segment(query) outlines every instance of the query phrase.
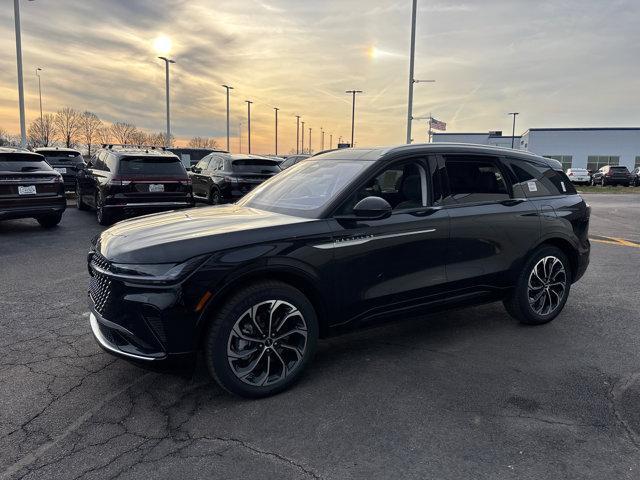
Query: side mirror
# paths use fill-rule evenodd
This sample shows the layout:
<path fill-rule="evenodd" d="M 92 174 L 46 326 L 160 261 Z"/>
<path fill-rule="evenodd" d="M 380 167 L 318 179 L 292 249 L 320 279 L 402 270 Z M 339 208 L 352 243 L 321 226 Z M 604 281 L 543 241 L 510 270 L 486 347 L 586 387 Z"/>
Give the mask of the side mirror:
<path fill-rule="evenodd" d="M 383 198 L 375 196 L 369 196 L 359 201 L 353 208 L 353 215 L 341 217 L 343 219 L 360 220 L 375 220 L 387 218 L 392 214 L 392 206 Z"/>

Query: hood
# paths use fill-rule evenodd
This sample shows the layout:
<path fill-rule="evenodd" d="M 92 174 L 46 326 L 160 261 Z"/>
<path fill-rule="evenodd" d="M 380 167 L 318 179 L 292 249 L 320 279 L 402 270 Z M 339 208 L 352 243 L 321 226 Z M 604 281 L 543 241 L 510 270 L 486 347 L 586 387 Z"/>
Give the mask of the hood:
<path fill-rule="evenodd" d="M 196 256 L 210 253 L 257 242 L 255 230 L 260 229 L 273 231 L 273 238 L 282 237 L 281 227 L 314 220 L 233 205 L 225 205 L 183 210 L 154 214 L 120 222 L 103 232 L 97 239 L 96 249 L 109 260 L 116 263 L 177 263 Z M 270 235 L 260 235 L 260 241 L 269 240 Z"/>

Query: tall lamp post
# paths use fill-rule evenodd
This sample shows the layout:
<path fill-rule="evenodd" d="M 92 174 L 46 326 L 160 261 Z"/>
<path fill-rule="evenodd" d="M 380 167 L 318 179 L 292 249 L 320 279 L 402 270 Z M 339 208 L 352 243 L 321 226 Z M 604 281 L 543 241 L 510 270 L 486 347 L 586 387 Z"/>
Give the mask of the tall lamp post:
<path fill-rule="evenodd" d="M 507 114 L 513 116 L 512 133 L 511 147 L 513 150 L 514 146 L 515 128 L 516 119 L 516 116 L 519 115 L 519 112 L 511 112 Z"/>
<path fill-rule="evenodd" d="M 324 143 L 325 133 L 323 129 L 323 127 L 321 127 L 321 151 L 324 151 Z"/>
<path fill-rule="evenodd" d="M 355 116 L 355 104 L 356 94 L 360 93 L 364 93 L 362 91 L 358 90 L 349 90 L 344 93 L 351 93 L 352 95 L 352 109 L 351 130 L 351 146 L 353 149 L 354 145 L 354 138 Z"/>
<path fill-rule="evenodd" d="M 304 133 L 305 123 L 303 120 L 301 123 L 301 133 L 302 131 L 301 140 L 301 153 L 304 154 Z"/>
<path fill-rule="evenodd" d="M 299 148 L 299 131 L 300 131 L 299 127 L 300 121 L 300 117 L 299 115 L 295 115 L 297 120 L 296 125 L 297 130 L 296 131 L 296 154 L 298 154 L 300 153 Z"/>
<path fill-rule="evenodd" d="M 328 135 L 330 136 L 330 147 L 328 148 L 332 149 L 333 148 L 332 145 L 332 139 L 333 135 L 332 134 Z"/>
<path fill-rule="evenodd" d="M 279 108 L 275 107 L 274 106 L 275 118 L 275 154 L 277 157 L 278 153 L 278 114 Z"/>
<path fill-rule="evenodd" d="M 226 90 L 226 148 L 229 153 L 230 150 L 230 91 L 233 87 L 226 85 L 222 85 Z"/>
<path fill-rule="evenodd" d="M 14 15 L 15 29 L 16 51 L 18 86 L 19 107 L 21 138 L 21 147 L 26 148 L 26 131 L 25 110 L 24 97 L 23 74 L 22 56 L 21 35 L 20 9 L 19 0 L 14 0 Z"/>
<path fill-rule="evenodd" d="M 37 67 L 35 71 L 37 78 L 38 76 L 39 97 L 40 117 L 41 123 L 41 127 L 42 129 L 43 121 L 43 116 L 42 99 L 41 82 L 41 78 L 39 72 L 43 70 L 39 67 Z"/>
<path fill-rule="evenodd" d="M 410 144 L 412 140 L 411 134 L 412 126 L 412 111 L 413 97 L 414 75 L 415 44 L 416 23 L 417 9 L 417 0 L 413 0 L 412 5 L 412 16 L 410 50 L 409 75 L 408 103 L 407 116 L 407 128 L 406 143 Z"/>
<path fill-rule="evenodd" d="M 248 136 L 248 153 L 251 154 L 251 105 L 253 102 L 249 100 L 244 100 L 247 104 L 247 110 L 248 118 L 247 116 Z"/>
<path fill-rule="evenodd" d="M 312 127 L 310 127 L 308 128 L 309 132 L 309 139 L 308 146 L 309 154 L 313 153 L 312 152 L 312 140 L 311 142 Z"/>
<path fill-rule="evenodd" d="M 171 143 L 170 113 L 170 91 L 169 68 L 169 64 L 175 63 L 175 61 L 163 56 L 157 57 L 165 62 L 166 80 L 166 133 L 165 146 L 169 147 Z"/>

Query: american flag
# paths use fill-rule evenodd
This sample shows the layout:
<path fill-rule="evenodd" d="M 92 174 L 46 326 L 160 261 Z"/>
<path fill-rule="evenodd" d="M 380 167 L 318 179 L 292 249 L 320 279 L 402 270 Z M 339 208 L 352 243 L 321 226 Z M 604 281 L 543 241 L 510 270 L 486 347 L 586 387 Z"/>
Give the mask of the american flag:
<path fill-rule="evenodd" d="M 430 129 L 440 130 L 442 131 L 446 131 L 446 123 L 435 119 L 436 118 L 431 117 L 430 120 Z"/>

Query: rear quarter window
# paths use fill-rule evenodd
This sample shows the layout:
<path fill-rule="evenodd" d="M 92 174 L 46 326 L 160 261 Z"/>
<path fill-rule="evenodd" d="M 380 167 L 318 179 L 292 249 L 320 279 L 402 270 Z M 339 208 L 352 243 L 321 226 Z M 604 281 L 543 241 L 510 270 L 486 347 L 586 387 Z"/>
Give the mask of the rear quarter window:
<path fill-rule="evenodd" d="M 518 187 L 524 191 L 526 196 L 530 198 L 561 195 L 568 195 L 577 193 L 571 182 L 564 172 L 557 170 L 545 165 L 520 159 L 510 159 L 510 163 L 517 179 L 517 183 L 514 188 Z"/>

